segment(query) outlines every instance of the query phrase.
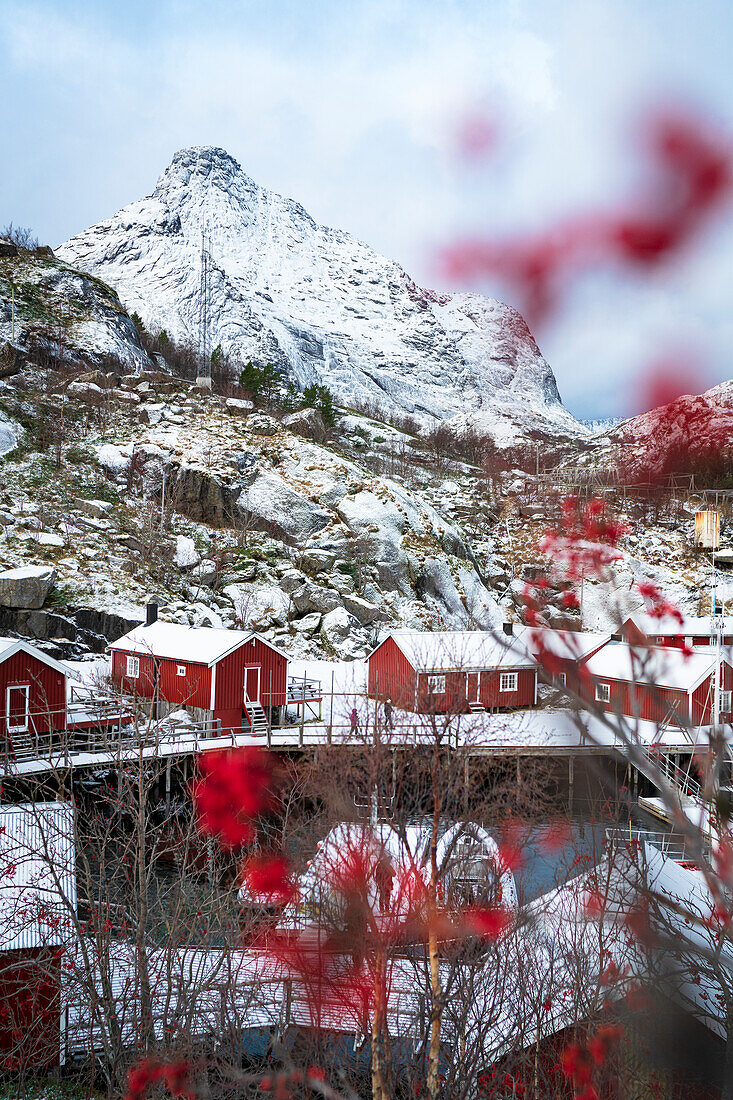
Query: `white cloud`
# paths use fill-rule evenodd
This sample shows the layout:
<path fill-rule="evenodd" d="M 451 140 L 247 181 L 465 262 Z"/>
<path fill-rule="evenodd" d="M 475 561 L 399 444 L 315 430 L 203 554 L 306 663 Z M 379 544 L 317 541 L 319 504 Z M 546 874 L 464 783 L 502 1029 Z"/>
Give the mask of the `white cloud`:
<path fill-rule="evenodd" d="M 17 105 L 6 125 L 15 165 L 0 181 L 0 209 L 56 242 L 149 190 L 177 147 L 193 144 L 223 144 L 259 182 L 299 199 L 317 219 L 350 230 L 427 282 L 436 280 L 433 248 L 461 228 L 491 235 L 547 223 L 569 211 L 603 204 L 633 182 L 635 166 L 623 151 L 623 124 L 633 109 L 680 74 L 703 102 L 721 103 L 730 78 L 719 26 L 705 24 L 705 7 L 659 0 L 491 0 L 364 0 L 300 8 L 274 0 L 268 7 L 219 1 L 205 10 L 180 0 L 129 0 L 123 22 L 116 11 L 66 3 L 0 2 L 0 94 Z M 716 364 L 730 335 L 722 273 L 730 260 L 730 237 L 712 242 L 690 265 L 649 287 L 616 279 L 592 282 L 551 332 L 541 336 L 568 404 L 601 414 L 588 385 L 588 360 L 602 348 L 603 376 L 623 379 L 663 328 L 683 324 L 703 332 Z M 452 125 L 478 104 L 496 112 L 504 140 L 484 171 L 463 168 L 451 159 Z"/>

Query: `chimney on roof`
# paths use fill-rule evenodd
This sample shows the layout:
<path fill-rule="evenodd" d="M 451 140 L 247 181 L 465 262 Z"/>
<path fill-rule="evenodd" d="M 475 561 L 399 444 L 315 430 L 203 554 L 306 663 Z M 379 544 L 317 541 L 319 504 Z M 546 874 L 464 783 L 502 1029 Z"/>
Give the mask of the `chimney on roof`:
<path fill-rule="evenodd" d="M 612 633 L 611 636 L 611 641 L 616 642 L 621 642 L 622 640 L 622 634 L 620 633 Z"/>
<path fill-rule="evenodd" d="M 158 604 L 156 600 L 151 600 L 147 603 L 146 612 L 146 626 L 151 626 L 157 621 L 158 615 Z"/>
<path fill-rule="evenodd" d="M 506 636 L 512 637 L 514 633 L 514 624 L 511 622 L 503 622 L 503 631 Z"/>

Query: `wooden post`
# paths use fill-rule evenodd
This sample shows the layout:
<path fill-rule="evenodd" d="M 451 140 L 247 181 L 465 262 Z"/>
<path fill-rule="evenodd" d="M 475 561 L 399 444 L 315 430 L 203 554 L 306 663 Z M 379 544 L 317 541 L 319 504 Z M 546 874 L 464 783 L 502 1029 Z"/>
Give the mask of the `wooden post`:
<path fill-rule="evenodd" d="M 571 752 L 568 758 L 568 777 L 569 791 L 568 810 L 569 816 L 572 816 L 574 808 L 574 758 Z"/>
<path fill-rule="evenodd" d="M 464 814 L 467 815 L 469 802 L 470 778 L 470 754 L 467 753 L 464 760 Z"/>
<path fill-rule="evenodd" d="M 305 695 L 306 691 L 305 680 L 305 675 L 304 673 L 301 697 L 301 721 L 299 731 L 299 747 L 303 747 L 304 739 L 305 702 Z"/>
<path fill-rule="evenodd" d="M 327 730 L 327 743 L 331 746 L 332 740 L 333 708 L 334 692 L 334 672 L 332 669 L 331 678 L 330 711 L 329 722 Z"/>
<path fill-rule="evenodd" d="M 166 762 L 165 781 L 165 790 L 166 812 L 170 813 L 171 795 L 171 767 L 172 759 L 169 755 Z"/>

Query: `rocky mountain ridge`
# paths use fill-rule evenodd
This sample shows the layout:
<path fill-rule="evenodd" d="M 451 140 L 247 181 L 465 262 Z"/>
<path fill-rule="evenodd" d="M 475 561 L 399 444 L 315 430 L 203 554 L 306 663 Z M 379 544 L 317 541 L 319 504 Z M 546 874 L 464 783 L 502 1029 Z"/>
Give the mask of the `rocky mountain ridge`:
<path fill-rule="evenodd" d="M 258 186 L 224 150 L 206 147 L 179 150 L 148 197 L 130 204 L 111 218 L 73 237 L 57 250 L 65 260 L 113 285 L 130 312 L 136 311 L 153 331 L 163 328 L 179 341 L 200 339 L 201 242 L 205 241 L 209 264 L 208 341 L 241 360 L 270 361 L 300 388 L 314 382 L 327 385 L 342 404 L 369 404 L 383 413 L 410 414 L 427 423 L 473 413 L 472 427 L 503 443 L 512 443 L 529 434 L 575 436 L 584 429 L 562 406 L 554 377 L 520 314 L 503 303 L 475 294 L 437 294 L 417 286 L 397 264 L 382 257 L 347 233 L 318 225 L 299 204 Z"/>
<path fill-rule="evenodd" d="M 138 332 L 113 289 L 93 276 L 75 269 L 55 255 L 49 248 L 30 250 L 18 248 L 6 242 L 0 251 L 0 353 L 0 376 L 12 374 L 28 360 L 43 364 L 55 363 L 67 369 L 89 369 L 98 365 L 113 366 L 122 371 L 136 371 L 154 367 L 143 347 Z"/>

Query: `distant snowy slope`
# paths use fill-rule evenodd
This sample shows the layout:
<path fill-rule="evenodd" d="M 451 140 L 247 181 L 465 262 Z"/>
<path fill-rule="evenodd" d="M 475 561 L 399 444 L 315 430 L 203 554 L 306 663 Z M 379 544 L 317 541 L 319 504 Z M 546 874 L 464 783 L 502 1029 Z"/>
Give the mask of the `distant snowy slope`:
<path fill-rule="evenodd" d="M 593 447 L 610 456 L 623 453 L 623 463 L 629 473 L 656 476 L 661 474 L 689 472 L 698 469 L 711 471 L 725 463 L 733 442 L 733 381 L 726 381 L 698 395 L 684 395 L 667 404 L 620 423 L 611 429 L 592 438 Z"/>
<path fill-rule="evenodd" d="M 342 402 L 358 399 L 377 403 L 383 411 L 409 413 L 426 420 L 449 418 L 471 411 L 482 412 L 487 432 L 506 436 L 534 429 L 571 435 L 584 430 L 562 406 L 553 374 L 520 315 L 505 304 L 474 294 L 441 295 L 420 288 L 400 268 L 348 234 L 317 225 L 300 205 L 258 186 L 225 151 L 207 146 L 178 151 L 150 196 L 128 206 L 108 220 L 76 236 L 58 249 L 59 256 L 112 284 L 129 310 L 136 310 L 153 330 L 163 327 L 177 338 L 198 338 L 202 233 L 207 232 L 211 259 L 210 341 L 243 360 L 272 361 L 300 386 L 316 381 L 328 385 Z"/>

